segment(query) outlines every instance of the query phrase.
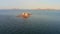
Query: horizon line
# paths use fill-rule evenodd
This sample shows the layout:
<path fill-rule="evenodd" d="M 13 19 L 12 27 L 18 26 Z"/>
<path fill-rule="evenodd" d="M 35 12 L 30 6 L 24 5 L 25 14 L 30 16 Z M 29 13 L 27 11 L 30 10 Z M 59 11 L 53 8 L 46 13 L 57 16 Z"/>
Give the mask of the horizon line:
<path fill-rule="evenodd" d="M 35 8 L 32 10 L 60 10 L 60 9 L 56 9 L 46 8 L 47 9 L 43 8 L 45 9 L 39 8 Z M 10 9 L 22 9 L 20 8 L 7 8 Z M 23 9 L 25 9 L 24 7 Z"/>

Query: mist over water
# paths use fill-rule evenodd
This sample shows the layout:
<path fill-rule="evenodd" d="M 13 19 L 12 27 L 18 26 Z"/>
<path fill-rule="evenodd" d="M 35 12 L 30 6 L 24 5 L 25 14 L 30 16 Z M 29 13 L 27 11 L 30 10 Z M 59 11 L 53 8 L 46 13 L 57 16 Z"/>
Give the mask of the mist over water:
<path fill-rule="evenodd" d="M 60 11 L 58 10 L 48 10 L 50 11 L 46 10 L 28 10 L 27 12 L 30 12 L 32 14 L 31 17 L 30 17 L 26 20 L 21 19 L 23 18 L 19 18 L 15 17 L 23 12 L 26 12 L 24 10 L 0 10 L 0 34 L 60 34 Z"/>

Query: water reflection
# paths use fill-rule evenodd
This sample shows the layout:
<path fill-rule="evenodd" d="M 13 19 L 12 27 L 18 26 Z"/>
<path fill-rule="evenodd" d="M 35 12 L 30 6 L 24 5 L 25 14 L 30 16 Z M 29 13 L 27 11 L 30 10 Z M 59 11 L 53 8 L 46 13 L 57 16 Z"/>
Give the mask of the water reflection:
<path fill-rule="evenodd" d="M 18 30 L 21 31 L 20 34 L 29 34 L 32 33 L 32 24 L 30 19 L 22 19 L 23 22 L 22 22 L 22 25 L 21 28 Z M 21 25 L 21 24 L 20 24 Z M 20 29 L 21 29 L 21 30 Z"/>
<path fill-rule="evenodd" d="M 27 20 L 24 20 L 23 24 L 25 28 L 31 28 L 32 26 L 31 22 Z"/>

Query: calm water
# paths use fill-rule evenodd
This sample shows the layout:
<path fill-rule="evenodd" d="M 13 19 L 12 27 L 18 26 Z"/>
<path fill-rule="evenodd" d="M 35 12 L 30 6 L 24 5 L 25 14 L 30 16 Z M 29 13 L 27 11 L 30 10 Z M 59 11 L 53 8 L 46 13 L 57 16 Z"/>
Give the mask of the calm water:
<path fill-rule="evenodd" d="M 27 12 L 33 13 L 32 14 L 32 16 L 26 20 L 24 20 L 21 18 L 19 18 L 15 17 L 23 12 L 25 12 L 25 10 L 0 10 L 0 34 L 60 34 L 60 11 L 58 10 L 28 10 Z"/>

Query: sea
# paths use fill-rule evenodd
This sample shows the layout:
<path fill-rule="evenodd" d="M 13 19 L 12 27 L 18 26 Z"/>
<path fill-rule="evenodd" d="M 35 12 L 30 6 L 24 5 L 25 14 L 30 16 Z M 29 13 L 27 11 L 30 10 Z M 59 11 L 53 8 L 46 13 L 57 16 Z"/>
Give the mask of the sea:
<path fill-rule="evenodd" d="M 0 10 L 0 34 L 60 34 L 60 10 Z M 20 13 L 24 13 L 22 12 L 28 12 L 32 14 L 30 17 L 25 20 L 25 19 L 19 17 L 19 18 L 15 16 L 22 14 Z"/>

